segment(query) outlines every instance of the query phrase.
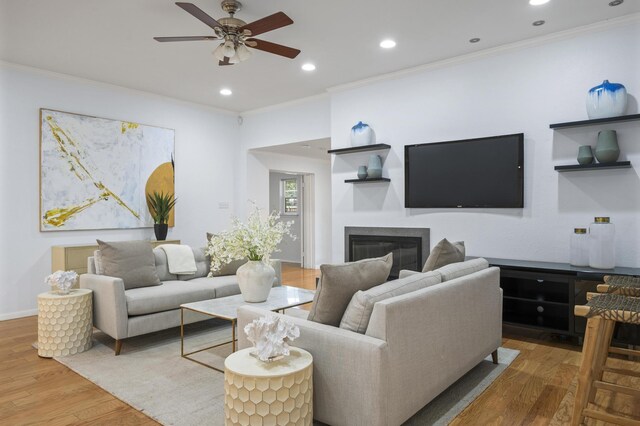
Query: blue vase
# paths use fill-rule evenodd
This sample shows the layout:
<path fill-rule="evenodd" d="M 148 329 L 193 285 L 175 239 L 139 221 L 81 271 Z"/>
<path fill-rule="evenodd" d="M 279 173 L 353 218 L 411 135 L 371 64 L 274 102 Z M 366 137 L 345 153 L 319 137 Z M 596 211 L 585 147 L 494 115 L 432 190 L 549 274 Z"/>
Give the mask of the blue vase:
<path fill-rule="evenodd" d="M 600 85 L 596 86 L 589 90 L 586 101 L 586 106 L 589 119 L 596 119 L 621 116 L 625 114 L 627 103 L 627 93 L 624 85 L 617 83 L 610 83 L 607 79 Z"/>
<path fill-rule="evenodd" d="M 373 131 L 369 125 L 360 121 L 352 127 L 351 132 L 351 146 L 363 146 L 373 144 L 374 140 L 374 135 Z"/>
<path fill-rule="evenodd" d="M 379 155 L 372 154 L 369 158 L 368 167 L 367 166 L 368 176 L 369 179 L 376 179 L 382 177 L 382 161 Z"/>

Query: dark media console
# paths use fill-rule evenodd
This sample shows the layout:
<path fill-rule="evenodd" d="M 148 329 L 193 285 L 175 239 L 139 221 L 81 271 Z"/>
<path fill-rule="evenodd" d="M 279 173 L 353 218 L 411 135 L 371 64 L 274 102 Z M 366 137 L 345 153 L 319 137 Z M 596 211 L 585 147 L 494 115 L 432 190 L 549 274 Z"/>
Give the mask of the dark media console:
<path fill-rule="evenodd" d="M 584 336 L 586 322 L 584 318 L 574 316 L 574 305 L 586 304 L 586 292 L 597 292 L 596 286 L 603 282 L 604 275 L 617 275 L 640 276 L 640 268 L 619 267 L 611 270 L 599 270 L 586 267 L 574 267 L 564 263 L 544 262 L 488 258 L 489 265 L 501 268 L 501 286 L 503 290 L 503 323 L 523 327 L 538 329 L 580 339 Z M 640 345 L 640 327 L 626 324 L 618 324 L 614 334 L 614 343 L 628 345 Z"/>

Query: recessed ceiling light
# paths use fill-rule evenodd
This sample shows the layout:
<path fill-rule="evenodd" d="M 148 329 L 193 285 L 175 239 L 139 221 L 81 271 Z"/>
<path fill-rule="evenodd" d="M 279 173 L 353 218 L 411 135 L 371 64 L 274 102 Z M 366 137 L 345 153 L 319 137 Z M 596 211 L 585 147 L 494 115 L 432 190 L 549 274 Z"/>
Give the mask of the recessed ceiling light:
<path fill-rule="evenodd" d="M 549 2 L 551 0 L 529 0 L 529 4 L 532 5 L 536 6 L 545 4 Z"/>
<path fill-rule="evenodd" d="M 384 48 L 385 49 L 390 49 L 395 47 L 396 46 L 396 42 L 394 40 L 388 39 L 386 39 L 380 42 L 380 47 Z"/>
<path fill-rule="evenodd" d="M 609 6 L 617 6 L 623 3 L 625 1 L 623 0 L 614 0 L 609 3 Z"/>
<path fill-rule="evenodd" d="M 224 96 L 228 96 L 232 95 L 232 91 L 231 90 L 227 88 L 222 88 L 219 93 Z"/>
<path fill-rule="evenodd" d="M 542 20 L 537 20 L 539 21 L 535 21 L 531 24 L 534 26 L 540 26 L 544 25 L 546 21 Z"/>
<path fill-rule="evenodd" d="M 306 63 L 301 66 L 302 70 L 307 71 L 313 71 L 317 68 L 316 67 L 314 64 L 310 63 Z"/>
<path fill-rule="evenodd" d="M 475 37 L 477 38 L 472 38 L 468 41 L 471 43 L 477 43 L 482 39 Z"/>

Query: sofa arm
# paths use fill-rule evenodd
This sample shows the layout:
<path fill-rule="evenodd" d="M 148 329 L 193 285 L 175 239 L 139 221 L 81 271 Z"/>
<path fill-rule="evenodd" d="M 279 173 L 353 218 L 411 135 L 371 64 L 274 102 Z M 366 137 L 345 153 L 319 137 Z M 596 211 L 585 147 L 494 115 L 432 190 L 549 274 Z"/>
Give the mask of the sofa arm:
<path fill-rule="evenodd" d="M 294 317 L 286 316 L 287 320 L 296 324 L 300 330 L 300 337 L 294 341 L 293 345 L 309 351 L 313 355 L 314 371 L 314 418 L 319 421 L 336 426 L 345 425 L 364 425 L 369 426 L 386 425 L 387 383 L 387 375 L 392 373 L 388 363 L 388 347 L 385 341 L 339 328 Z M 238 337 L 239 349 L 251 346 L 244 332 L 244 327 L 253 320 L 269 314 L 283 316 L 263 309 L 247 306 L 238 308 Z"/>
<path fill-rule="evenodd" d="M 128 315 L 123 280 L 119 278 L 92 274 L 82 274 L 80 277 L 79 287 L 93 290 L 93 317 L 94 326 L 115 339 L 119 340 L 127 337 L 128 329 Z"/>
<path fill-rule="evenodd" d="M 422 273 L 422 272 L 415 271 L 411 270 L 401 270 L 399 273 L 399 279 L 401 279 L 414 275 Z"/>
<path fill-rule="evenodd" d="M 282 264 L 281 260 L 277 259 L 270 259 L 270 263 L 273 268 L 274 268 L 275 272 L 275 277 L 274 281 L 273 286 L 282 286 Z"/>

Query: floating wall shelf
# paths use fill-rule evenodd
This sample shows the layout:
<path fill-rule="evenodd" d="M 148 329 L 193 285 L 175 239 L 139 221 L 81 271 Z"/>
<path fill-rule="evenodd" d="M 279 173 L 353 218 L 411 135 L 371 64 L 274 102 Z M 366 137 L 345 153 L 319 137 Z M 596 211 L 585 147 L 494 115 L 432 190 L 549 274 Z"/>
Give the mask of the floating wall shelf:
<path fill-rule="evenodd" d="M 640 114 L 632 114 L 623 116 L 606 118 L 578 121 L 550 124 L 550 129 L 555 129 L 570 128 L 587 126 L 601 124 L 622 122 L 627 121 L 640 120 Z"/>
<path fill-rule="evenodd" d="M 599 163 L 584 165 L 569 165 L 555 166 L 555 170 L 559 172 L 579 171 L 590 170 L 599 170 L 614 169 L 631 168 L 631 161 L 619 161 L 621 162 L 609 163 Z"/>
<path fill-rule="evenodd" d="M 366 145 L 357 147 L 353 147 L 337 149 L 328 150 L 328 154 L 334 154 L 338 155 L 354 153 L 361 152 L 373 151 L 378 150 L 387 150 L 391 148 L 391 146 L 387 144 L 373 144 L 371 145 Z"/>
<path fill-rule="evenodd" d="M 364 183 L 385 182 L 390 182 L 390 180 L 391 179 L 382 177 L 383 178 L 376 178 L 356 179 L 351 179 L 345 180 L 345 183 L 350 183 L 359 184 Z"/>

